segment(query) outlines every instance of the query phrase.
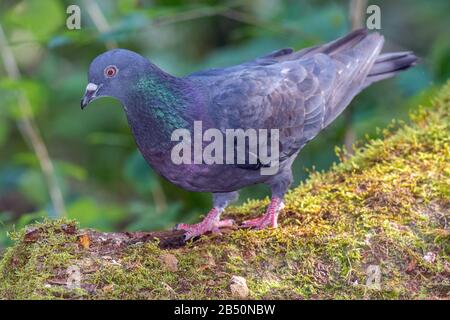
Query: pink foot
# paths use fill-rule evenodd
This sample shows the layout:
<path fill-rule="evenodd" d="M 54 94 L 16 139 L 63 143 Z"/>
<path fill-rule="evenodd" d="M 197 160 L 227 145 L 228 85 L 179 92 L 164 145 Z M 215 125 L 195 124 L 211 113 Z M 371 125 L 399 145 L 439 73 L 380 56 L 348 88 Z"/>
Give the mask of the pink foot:
<path fill-rule="evenodd" d="M 259 230 L 269 227 L 276 228 L 278 227 L 277 220 L 279 211 L 284 207 L 284 205 L 281 199 L 274 197 L 271 202 L 267 209 L 265 214 L 257 218 L 249 220 L 243 222 L 242 227 L 247 228 L 251 228 Z"/>
<path fill-rule="evenodd" d="M 219 220 L 220 215 L 221 211 L 220 212 L 217 208 L 213 208 L 204 219 L 204 220 L 199 223 L 190 225 L 191 224 L 179 224 L 175 226 L 175 230 L 182 230 L 186 231 L 185 236 L 185 241 L 190 239 L 204 234 L 209 232 L 216 233 L 220 233 L 220 228 L 233 226 L 235 220 L 229 219 L 223 220 Z"/>

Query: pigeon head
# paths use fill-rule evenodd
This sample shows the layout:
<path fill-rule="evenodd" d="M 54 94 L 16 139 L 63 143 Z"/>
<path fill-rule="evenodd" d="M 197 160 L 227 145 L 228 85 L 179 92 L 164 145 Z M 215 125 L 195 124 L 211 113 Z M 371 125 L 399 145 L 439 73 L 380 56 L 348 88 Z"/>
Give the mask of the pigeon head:
<path fill-rule="evenodd" d="M 96 57 L 92 62 L 89 69 L 88 82 L 85 93 L 81 101 L 81 108 L 83 109 L 92 101 L 101 97 L 112 97 L 118 99 L 124 106 L 128 92 L 126 92 L 127 84 L 134 81 L 138 78 L 151 67 L 151 63 L 144 57 L 132 51 L 121 49 L 112 49 Z"/>

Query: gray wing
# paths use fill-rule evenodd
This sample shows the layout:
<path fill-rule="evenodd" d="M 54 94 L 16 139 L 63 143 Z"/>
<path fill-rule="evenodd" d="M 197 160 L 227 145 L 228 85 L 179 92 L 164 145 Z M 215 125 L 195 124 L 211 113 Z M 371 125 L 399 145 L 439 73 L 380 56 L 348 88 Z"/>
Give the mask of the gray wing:
<path fill-rule="evenodd" d="M 259 59 L 237 66 L 224 69 L 218 69 L 194 74 L 189 76 L 204 83 L 209 92 L 209 114 L 218 128 L 223 130 L 232 128 L 253 129 L 278 129 L 280 137 L 280 160 L 287 159 L 299 150 L 337 117 L 360 90 L 383 45 L 383 38 L 376 33 L 370 34 L 360 31 L 357 38 L 354 33 L 324 46 L 306 49 L 295 53 L 286 48 Z"/>
<path fill-rule="evenodd" d="M 211 77 L 220 76 L 233 73 L 241 70 L 241 69 L 253 66 L 265 66 L 274 64 L 285 61 L 289 61 L 309 58 L 318 53 L 324 53 L 322 54 L 332 55 L 337 52 L 341 52 L 350 48 L 361 41 L 367 36 L 368 32 L 366 29 L 360 29 L 354 31 L 343 37 L 331 42 L 317 46 L 303 49 L 296 52 L 291 48 L 285 48 L 277 50 L 251 61 L 246 62 L 239 65 L 222 68 L 215 68 L 206 70 L 202 70 L 191 74 L 187 77 Z"/>

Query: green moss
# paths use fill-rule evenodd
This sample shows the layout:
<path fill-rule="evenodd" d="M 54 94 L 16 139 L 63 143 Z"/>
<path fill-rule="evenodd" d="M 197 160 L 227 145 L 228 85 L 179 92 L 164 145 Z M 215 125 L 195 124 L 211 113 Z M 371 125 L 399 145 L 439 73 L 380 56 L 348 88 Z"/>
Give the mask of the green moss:
<path fill-rule="evenodd" d="M 154 243 L 136 244 L 105 256 L 83 248 L 78 244 L 76 236 L 62 232 L 60 227 L 70 223 L 65 221 L 47 221 L 36 226 L 45 234 L 36 241 L 27 243 L 24 230 L 13 235 L 16 244 L 5 253 L 0 266 L 0 298 L 63 298 L 118 299 L 233 298 L 229 286 L 232 274 L 247 278 L 251 299 L 302 298 L 331 298 L 335 299 L 372 298 L 394 299 L 403 298 L 448 298 L 450 289 L 450 231 L 448 226 L 450 201 L 450 83 L 442 89 L 430 107 L 421 107 L 411 116 L 412 124 L 393 123 L 393 128 L 384 131 L 384 138 L 371 141 L 353 156 L 324 173 L 313 173 L 310 179 L 287 194 L 285 210 L 280 219 L 281 229 L 259 231 L 237 230 L 220 236 L 207 236 L 180 249 L 162 250 Z M 243 206 L 228 209 L 225 215 L 240 221 L 261 214 L 268 202 L 267 198 L 262 201 L 249 201 Z M 78 266 L 82 276 L 81 287 L 74 290 L 58 283 L 67 279 L 66 270 L 72 265 Z M 368 266 L 379 266 L 381 273 L 380 289 L 366 286 Z M 178 259 L 177 271 L 169 270 L 160 257 L 168 252 Z"/>

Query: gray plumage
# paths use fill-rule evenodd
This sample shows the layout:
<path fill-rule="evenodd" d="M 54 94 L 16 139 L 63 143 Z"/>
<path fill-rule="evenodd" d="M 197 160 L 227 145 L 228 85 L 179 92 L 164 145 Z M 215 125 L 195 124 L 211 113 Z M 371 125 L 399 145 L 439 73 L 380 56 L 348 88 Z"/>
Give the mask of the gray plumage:
<path fill-rule="evenodd" d="M 377 33 L 369 33 L 365 30 L 357 30 L 338 40 L 319 46 L 295 52 L 291 49 L 282 49 L 252 61 L 235 66 L 198 72 L 179 78 L 167 74 L 144 58 L 132 52 L 120 49 L 110 51 L 96 58 L 91 65 L 89 80 L 101 86 L 94 98 L 107 95 L 118 98 L 124 107 L 137 144 L 144 157 L 153 168 L 170 181 L 183 188 L 193 191 L 214 192 L 214 207 L 223 208 L 236 196 L 236 191 L 251 184 L 266 183 L 271 187 L 273 196 L 282 199 L 292 180 L 291 165 L 301 149 L 321 131 L 336 119 L 359 92 L 374 82 L 388 78 L 416 63 L 417 59 L 411 52 L 381 53 L 384 41 L 383 37 Z M 209 128 L 228 129 L 278 129 L 280 133 L 280 171 L 274 176 L 261 176 L 258 166 L 233 164 L 227 165 L 186 164 L 176 165 L 170 160 L 170 151 L 174 144 L 170 139 L 170 131 L 181 126 L 192 130 L 194 120 L 201 120 L 205 130 Z M 115 79 L 103 79 L 103 70 L 108 65 L 117 65 L 119 72 Z M 145 86 L 138 86 L 146 78 Z"/>

